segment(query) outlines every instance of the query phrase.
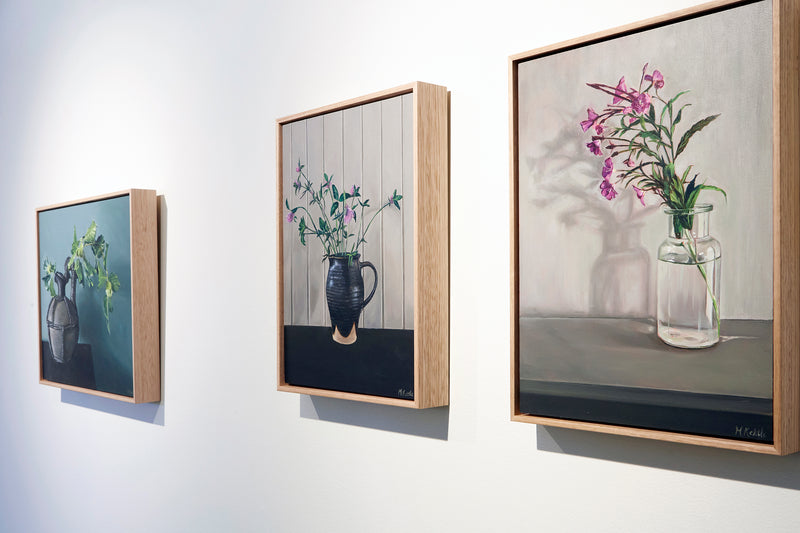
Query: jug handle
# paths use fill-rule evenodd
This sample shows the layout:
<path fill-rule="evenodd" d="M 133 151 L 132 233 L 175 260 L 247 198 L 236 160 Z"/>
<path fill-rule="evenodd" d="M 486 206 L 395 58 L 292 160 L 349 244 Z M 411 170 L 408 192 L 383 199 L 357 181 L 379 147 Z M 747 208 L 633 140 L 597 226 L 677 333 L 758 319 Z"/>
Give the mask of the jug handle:
<path fill-rule="evenodd" d="M 371 262 L 365 261 L 361 262 L 359 268 L 362 269 L 367 267 L 373 270 L 374 276 L 374 281 L 373 286 L 371 291 L 367 297 L 361 305 L 362 309 L 370 302 L 373 297 L 377 287 L 377 270 Z"/>

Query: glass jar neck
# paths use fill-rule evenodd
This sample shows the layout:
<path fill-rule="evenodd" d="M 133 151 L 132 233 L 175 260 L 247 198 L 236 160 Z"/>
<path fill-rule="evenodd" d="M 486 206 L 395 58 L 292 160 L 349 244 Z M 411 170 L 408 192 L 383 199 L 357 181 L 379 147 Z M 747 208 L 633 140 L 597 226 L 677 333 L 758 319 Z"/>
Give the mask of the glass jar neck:
<path fill-rule="evenodd" d="M 702 206 L 698 209 L 678 210 L 669 209 L 665 210 L 668 220 L 668 233 L 670 238 L 675 239 L 686 239 L 690 238 L 697 239 L 708 237 L 709 233 L 711 206 Z"/>

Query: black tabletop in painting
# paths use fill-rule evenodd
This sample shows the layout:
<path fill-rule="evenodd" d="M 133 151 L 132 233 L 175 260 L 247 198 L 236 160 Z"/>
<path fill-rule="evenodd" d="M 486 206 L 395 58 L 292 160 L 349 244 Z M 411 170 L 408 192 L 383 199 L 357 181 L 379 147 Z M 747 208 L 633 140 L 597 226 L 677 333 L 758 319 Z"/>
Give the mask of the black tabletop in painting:
<path fill-rule="evenodd" d="M 96 389 L 94 366 L 91 345 L 87 344 L 78 344 L 72 358 L 68 362 L 60 363 L 53 358 L 48 341 L 42 341 L 42 378 L 52 382 L 90 389 Z"/>
<path fill-rule="evenodd" d="M 348 346 L 332 341 L 330 327 L 306 326 L 284 326 L 284 367 L 285 379 L 288 384 L 299 386 L 413 400 L 414 380 L 414 330 L 375 329 L 359 328 L 356 342 Z"/>

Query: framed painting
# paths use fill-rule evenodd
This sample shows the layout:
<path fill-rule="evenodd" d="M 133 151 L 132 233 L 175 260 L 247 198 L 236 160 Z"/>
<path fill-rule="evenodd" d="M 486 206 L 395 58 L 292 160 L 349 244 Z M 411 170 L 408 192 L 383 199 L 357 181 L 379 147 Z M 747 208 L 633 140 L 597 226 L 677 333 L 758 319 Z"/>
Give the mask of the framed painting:
<path fill-rule="evenodd" d="M 512 420 L 525 422 L 774 454 L 791 454 L 799 447 L 798 284 L 799 173 L 798 156 L 798 2 L 777 0 L 715 2 L 510 57 L 512 264 Z"/>
<path fill-rule="evenodd" d="M 133 189 L 36 209 L 37 243 L 38 247 L 37 276 L 39 311 L 40 383 L 133 403 L 160 401 L 159 313 L 157 208 L 155 191 Z"/>
<path fill-rule="evenodd" d="M 449 95 L 445 87 L 417 82 L 277 120 L 278 276 L 278 390 L 416 408 L 448 405 L 449 369 Z"/>

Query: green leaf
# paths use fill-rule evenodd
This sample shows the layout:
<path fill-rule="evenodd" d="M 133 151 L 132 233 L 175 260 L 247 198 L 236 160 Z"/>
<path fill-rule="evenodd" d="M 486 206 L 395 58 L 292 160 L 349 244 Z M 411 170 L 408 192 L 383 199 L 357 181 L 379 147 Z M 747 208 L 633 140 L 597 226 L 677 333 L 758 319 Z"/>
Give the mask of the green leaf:
<path fill-rule="evenodd" d="M 676 158 L 684 151 L 693 135 L 697 133 L 717 118 L 720 114 L 716 114 L 702 119 L 691 126 L 682 136 L 677 148 L 675 155 Z"/>
<path fill-rule="evenodd" d="M 338 208 L 339 206 L 339 202 L 334 202 L 330 210 L 330 216 L 333 216 L 335 212 Z"/>
<path fill-rule="evenodd" d="M 673 122 L 673 126 L 677 125 L 681 120 L 682 118 L 682 114 L 683 108 L 681 108 L 678 112 L 674 121 Z"/>
<path fill-rule="evenodd" d="M 86 242 L 91 242 L 95 240 L 96 232 L 97 228 L 96 223 L 95 221 L 92 221 L 83 239 Z"/>
<path fill-rule="evenodd" d="M 696 189 L 696 182 L 697 176 L 696 174 L 688 184 L 684 192 L 684 196 L 687 206 L 691 207 L 694 203 L 689 204 L 689 200 Z"/>
<path fill-rule="evenodd" d="M 684 94 L 688 93 L 690 91 L 686 90 L 688 91 L 682 91 L 678 93 L 672 98 L 668 101 L 664 108 L 661 115 L 663 120 L 663 116 L 665 109 L 666 111 L 668 107 L 671 108 L 675 101 L 676 102 L 678 98 Z"/>
<path fill-rule="evenodd" d="M 685 183 L 688 176 L 693 166 L 694 165 L 689 165 L 682 175 L 681 181 Z M 691 180 L 694 181 L 694 180 L 695 179 Z"/>
<path fill-rule="evenodd" d="M 648 116 L 650 120 L 654 125 L 655 123 L 655 106 L 651 104 L 649 107 Z"/>
<path fill-rule="evenodd" d="M 658 142 L 660 140 L 660 136 L 654 132 L 648 131 L 644 131 L 639 134 L 639 136 L 645 139 L 650 139 Z"/>
<path fill-rule="evenodd" d="M 338 198 L 339 194 L 338 190 L 335 184 L 333 186 L 332 184 L 332 189 L 333 197 L 334 199 Z"/>
<path fill-rule="evenodd" d="M 718 192 L 722 193 L 726 201 L 727 201 L 727 196 L 726 192 L 722 189 L 718 187 L 710 185 L 702 184 L 697 186 L 698 191 L 699 190 L 709 190 Z"/>

